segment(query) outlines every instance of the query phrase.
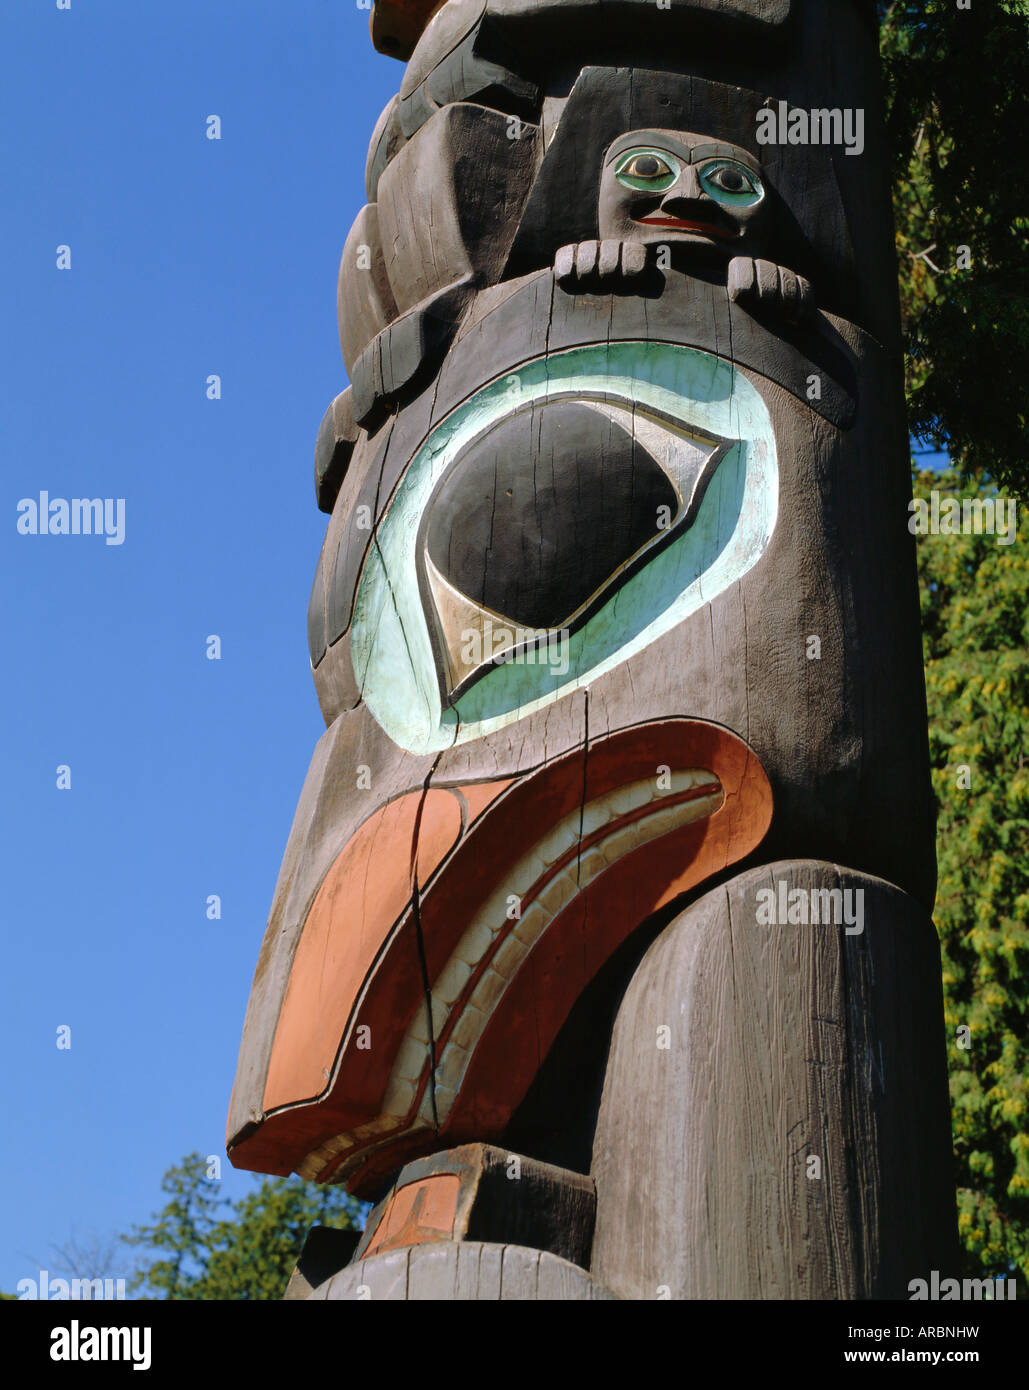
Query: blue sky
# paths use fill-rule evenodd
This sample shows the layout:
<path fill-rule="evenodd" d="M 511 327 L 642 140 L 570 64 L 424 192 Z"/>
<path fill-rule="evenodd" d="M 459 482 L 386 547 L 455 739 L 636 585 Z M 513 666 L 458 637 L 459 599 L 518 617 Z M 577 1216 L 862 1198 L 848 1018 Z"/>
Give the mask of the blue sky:
<path fill-rule="evenodd" d="M 312 448 L 323 410 L 346 383 L 335 324 L 335 277 L 343 241 L 363 198 L 363 165 L 373 125 L 404 69 L 371 49 L 367 13 L 350 0 L 74 0 L 66 12 L 50 0 L 2 6 L 0 47 L 5 213 L 0 230 L 3 479 L 0 572 L 6 624 L 2 738 L 4 926 L 0 1288 L 10 1291 L 71 1236 L 119 1234 L 161 1205 L 160 1175 L 189 1150 L 220 1154 L 248 988 L 296 800 L 321 723 L 306 652 L 306 603 L 326 520 L 313 503 Z M 109 547 L 101 537 L 18 535 L 17 503 L 44 490 L 52 497 L 125 498 L 125 543 Z M 224 1190 L 232 1196 L 253 1181 L 225 1166 Z M 208 634 L 222 637 L 222 660 L 205 659 Z M 222 920 L 206 919 L 207 895 L 222 896 Z M 205 399 L 209 374 L 222 377 L 222 400 Z M 206 139 L 208 115 L 221 116 L 222 140 Z M 71 246 L 71 270 L 56 269 L 58 245 Z M 57 1050 L 58 1026 L 71 1027 L 71 1050 Z M 58 766 L 71 767 L 71 789 L 57 790 Z"/>

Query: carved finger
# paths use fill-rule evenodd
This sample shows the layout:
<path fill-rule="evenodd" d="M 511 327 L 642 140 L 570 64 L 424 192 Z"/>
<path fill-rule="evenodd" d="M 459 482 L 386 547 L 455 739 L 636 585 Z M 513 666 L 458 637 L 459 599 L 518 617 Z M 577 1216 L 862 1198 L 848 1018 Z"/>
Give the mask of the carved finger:
<path fill-rule="evenodd" d="M 779 268 L 772 262 L 758 259 L 754 262 L 757 286 L 757 297 L 761 303 L 773 303 L 779 300 L 780 294 L 780 285 Z"/>
<path fill-rule="evenodd" d="M 643 243 L 635 242 L 624 242 L 622 246 L 622 270 L 624 275 L 629 278 L 641 275 L 646 270 L 647 256 L 647 248 Z"/>
<path fill-rule="evenodd" d="M 576 274 L 580 279 L 588 277 L 596 271 L 599 249 L 599 243 L 594 240 L 581 242 L 576 249 L 575 258 L 575 268 Z"/>
<path fill-rule="evenodd" d="M 575 243 L 560 248 L 556 255 L 554 265 L 555 276 L 559 282 L 565 281 L 574 277 L 576 249 Z"/>
<path fill-rule="evenodd" d="M 601 242 L 598 261 L 598 272 L 601 278 L 618 274 L 621 251 L 621 243 L 616 239 L 608 239 Z"/>
<path fill-rule="evenodd" d="M 798 278 L 794 272 L 784 267 L 779 267 L 779 293 L 784 313 L 789 320 L 794 322 L 800 317 L 800 288 Z"/>
<path fill-rule="evenodd" d="M 755 263 L 752 258 L 743 256 L 733 257 L 729 264 L 727 285 L 730 298 L 734 301 L 744 300 L 753 293 L 755 286 Z"/>
<path fill-rule="evenodd" d="M 806 279 L 787 268 L 779 267 L 780 297 L 785 316 L 792 322 L 797 323 L 813 303 L 813 288 Z"/>
<path fill-rule="evenodd" d="M 803 276 L 797 274 L 796 278 L 798 287 L 798 304 L 797 315 L 798 319 L 815 308 L 815 293 L 813 285 Z"/>

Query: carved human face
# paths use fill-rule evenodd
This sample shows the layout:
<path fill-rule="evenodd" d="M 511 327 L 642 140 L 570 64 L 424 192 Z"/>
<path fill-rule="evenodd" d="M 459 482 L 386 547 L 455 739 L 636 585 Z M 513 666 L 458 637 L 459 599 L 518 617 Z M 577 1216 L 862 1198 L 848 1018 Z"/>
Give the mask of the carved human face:
<path fill-rule="evenodd" d="M 714 259 L 743 254 L 756 255 L 767 208 L 767 186 L 758 161 L 744 149 L 706 135 L 656 130 L 639 130 L 620 137 L 607 151 L 602 175 L 599 212 L 600 238 L 693 246 Z"/>

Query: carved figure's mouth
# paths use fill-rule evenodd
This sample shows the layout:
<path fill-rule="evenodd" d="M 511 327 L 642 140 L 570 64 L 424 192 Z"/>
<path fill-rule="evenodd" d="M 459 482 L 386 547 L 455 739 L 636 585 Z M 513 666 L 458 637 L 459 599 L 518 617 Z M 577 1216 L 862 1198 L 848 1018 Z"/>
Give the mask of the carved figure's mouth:
<path fill-rule="evenodd" d="M 734 233 L 710 223 L 696 220 L 657 215 L 650 215 L 633 219 L 640 225 L 672 229 L 697 233 L 722 240 L 734 240 Z"/>

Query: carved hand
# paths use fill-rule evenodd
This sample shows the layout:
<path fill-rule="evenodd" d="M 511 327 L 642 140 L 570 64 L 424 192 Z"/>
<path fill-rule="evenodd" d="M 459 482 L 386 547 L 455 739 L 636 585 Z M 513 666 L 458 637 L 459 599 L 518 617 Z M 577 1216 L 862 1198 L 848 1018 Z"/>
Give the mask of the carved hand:
<path fill-rule="evenodd" d="M 731 299 L 746 306 L 758 306 L 780 312 L 791 322 L 797 322 L 814 307 L 815 299 L 813 287 L 805 278 L 788 269 L 768 261 L 740 256 L 730 260 L 728 271 L 728 291 Z"/>
<path fill-rule="evenodd" d="M 605 241 L 590 240 L 562 247 L 557 253 L 554 264 L 555 276 L 563 288 L 572 292 L 589 287 L 607 287 L 643 276 L 647 266 L 647 248 L 643 243 L 610 239 Z"/>

